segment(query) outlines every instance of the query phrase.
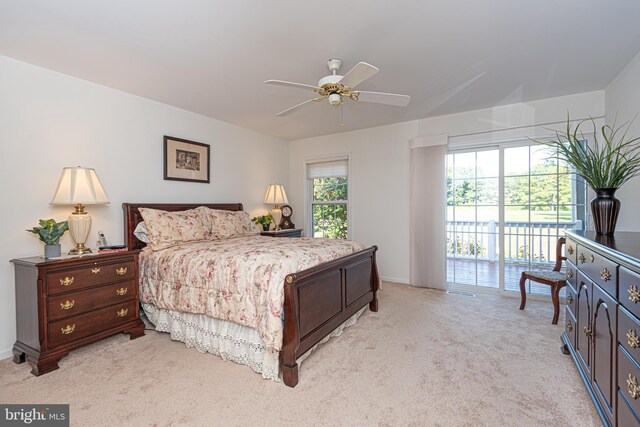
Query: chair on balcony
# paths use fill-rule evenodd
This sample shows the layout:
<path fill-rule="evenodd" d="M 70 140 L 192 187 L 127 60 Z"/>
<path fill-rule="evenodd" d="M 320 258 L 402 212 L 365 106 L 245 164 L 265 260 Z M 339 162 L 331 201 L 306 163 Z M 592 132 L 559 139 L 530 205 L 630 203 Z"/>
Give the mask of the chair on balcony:
<path fill-rule="evenodd" d="M 556 249 L 556 262 L 552 271 L 523 271 L 520 280 L 521 301 L 520 310 L 524 310 L 526 303 L 526 295 L 525 284 L 527 279 L 531 280 L 535 282 L 551 286 L 551 293 L 554 310 L 554 315 L 552 320 L 552 324 L 557 324 L 559 315 L 559 291 L 566 285 L 567 275 L 561 272 L 562 262 L 567 258 L 562 255 L 565 242 L 565 237 L 558 238 Z"/>

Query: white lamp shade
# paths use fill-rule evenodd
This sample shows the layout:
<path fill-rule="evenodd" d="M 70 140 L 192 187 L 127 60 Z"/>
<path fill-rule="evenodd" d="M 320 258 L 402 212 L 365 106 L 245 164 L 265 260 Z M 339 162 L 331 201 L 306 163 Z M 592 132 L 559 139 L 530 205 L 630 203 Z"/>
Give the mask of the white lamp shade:
<path fill-rule="evenodd" d="M 99 179 L 94 169 L 90 168 L 76 167 L 64 167 L 56 191 L 50 203 L 51 205 L 102 204 L 109 203 L 109 200 Z"/>
<path fill-rule="evenodd" d="M 286 193 L 283 185 L 279 184 L 270 184 L 265 195 L 264 202 L 265 203 L 275 204 L 279 204 L 288 203 Z"/>

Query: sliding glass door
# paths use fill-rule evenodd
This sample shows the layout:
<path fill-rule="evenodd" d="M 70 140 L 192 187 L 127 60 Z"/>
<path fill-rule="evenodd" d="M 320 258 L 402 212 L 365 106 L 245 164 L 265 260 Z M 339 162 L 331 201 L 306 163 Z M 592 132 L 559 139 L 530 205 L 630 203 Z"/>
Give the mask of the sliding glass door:
<path fill-rule="evenodd" d="M 519 291 L 519 277 L 523 270 L 551 269 L 555 260 L 555 246 L 558 237 L 564 235 L 564 229 L 583 230 L 585 223 L 585 207 L 586 189 L 583 181 L 578 177 L 546 147 L 536 144 L 504 144 L 485 148 L 450 152 L 447 161 L 447 275 L 450 288 L 504 291 Z M 530 284 L 527 291 L 532 294 L 549 294 L 549 286 Z"/>

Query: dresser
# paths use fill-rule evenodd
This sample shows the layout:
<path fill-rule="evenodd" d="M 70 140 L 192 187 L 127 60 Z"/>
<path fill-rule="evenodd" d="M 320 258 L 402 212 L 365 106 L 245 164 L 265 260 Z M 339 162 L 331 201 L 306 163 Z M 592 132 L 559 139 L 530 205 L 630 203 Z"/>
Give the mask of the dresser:
<path fill-rule="evenodd" d="M 144 335 L 144 325 L 139 316 L 138 289 L 138 250 L 117 253 L 88 255 L 55 260 L 47 260 L 40 257 L 14 259 L 16 306 L 17 340 L 13 348 L 13 361 L 18 364 L 28 361 L 34 375 L 39 375 L 58 369 L 58 361 L 74 349 L 121 332 L 129 333 L 132 340 Z"/>
<path fill-rule="evenodd" d="M 614 426 L 640 426 L 640 233 L 620 232 L 612 236 L 599 236 L 592 232 L 572 232 L 566 232 L 567 303 L 565 331 L 562 336 L 565 353 L 571 354 L 580 374 L 604 424 Z"/>

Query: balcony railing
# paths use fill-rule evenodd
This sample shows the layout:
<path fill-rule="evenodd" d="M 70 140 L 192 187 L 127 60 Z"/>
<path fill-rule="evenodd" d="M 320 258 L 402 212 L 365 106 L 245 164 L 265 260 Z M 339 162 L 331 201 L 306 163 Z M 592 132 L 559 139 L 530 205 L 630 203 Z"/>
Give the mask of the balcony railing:
<path fill-rule="evenodd" d="M 583 226 L 582 220 L 571 222 L 505 222 L 504 235 L 504 257 L 506 262 L 547 264 L 555 262 L 555 250 L 558 237 L 564 235 L 563 230 L 581 230 Z M 494 262 L 498 262 L 500 251 L 498 225 L 496 221 L 477 222 L 473 221 L 447 221 L 447 258 L 475 259 Z"/>

